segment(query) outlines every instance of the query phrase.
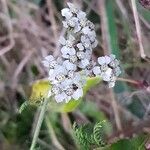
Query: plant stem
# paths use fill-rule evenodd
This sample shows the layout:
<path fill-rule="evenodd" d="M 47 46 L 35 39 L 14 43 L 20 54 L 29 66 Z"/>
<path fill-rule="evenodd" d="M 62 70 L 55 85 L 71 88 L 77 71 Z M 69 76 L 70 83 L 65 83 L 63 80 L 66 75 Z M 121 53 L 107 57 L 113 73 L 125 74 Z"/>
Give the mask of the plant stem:
<path fill-rule="evenodd" d="M 134 18 L 135 24 L 137 35 L 139 46 L 140 50 L 140 54 L 143 59 L 147 58 L 146 57 L 144 50 L 143 44 L 142 41 L 142 36 L 141 27 L 138 14 L 136 3 L 136 0 L 131 0 L 131 4 Z"/>
<path fill-rule="evenodd" d="M 48 130 L 48 132 L 52 141 L 52 142 L 57 149 L 61 150 L 65 150 L 65 149 L 60 143 L 58 140 L 54 130 L 52 126 L 49 118 L 48 115 L 46 115 L 45 120 L 46 125 Z M 49 113 L 48 112 L 48 114 L 49 114 Z"/>
<path fill-rule="evenodd" d="M 32 142 L 30 149 L 30 150 L 34 150 L 34 148 L 37 142 L 40 130 L 44 117 L 47 105 L 47 104 L 49 100 L 48 98 L 45 98 L 44 102 L 42 106 L 40 114 L 38 120 L 35 130 Z"/>

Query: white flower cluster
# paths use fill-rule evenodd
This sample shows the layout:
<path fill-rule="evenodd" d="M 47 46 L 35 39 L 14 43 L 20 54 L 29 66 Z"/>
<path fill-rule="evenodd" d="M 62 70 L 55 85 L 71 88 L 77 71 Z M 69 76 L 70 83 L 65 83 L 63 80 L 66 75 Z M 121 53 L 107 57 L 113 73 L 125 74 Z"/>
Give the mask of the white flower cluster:
<path fill-rule="evenodd" d="M 114 87 L 116 80 L 117 77 L 121 74 L 121 70 L 119 66 L 119 62 L 116 58 L 115 55 L 109 55 L 111 56 L 107 56 L 99 57 L 98 60 L 98 65 L 97 65 L 93 68 L 93 72 L 96 76 L 100 76 L 104 81 L 108 82 L 109 87 Z"/>
<path fill-rule="evenodd" d="M 85 79 L 84 78 L 80 73 L 81 72 L 76 72 L 76 67 L 73 63 L 69 63 L 68 60 L 65 60 L 65 62 L 62 58 L 58 58 L 56 61 L 55 58 L 51 55 L 48 56 L 44 58 L 46 59 L 43 62 L 44 66 L 48 69 L 49 73 L 49 81 L 51 82 L 52 86 L 52 88 L 50 92 L 49 93 L 50 97 L 52 95 L 56 96 L 55 97 L 56 102 L 61 102 L 65 101 L 66 103 L 70 101 L 72 99 L 78 100 L 79 98 L 83 96 L 83 89 L 82 89 L 85 83 Z"/>
<path fill-rule="evenodd" d="M 83 96 L 83 87 L 86 83 L 86 77 L 92 75 L 96 76 L 100 76 L 103 80 L 109 82 L 109 87 L 113 87 L 115 83 L 116 79 L 119 75 L 121 73 L 119 65 L 119 61 L 116 59 L 114 55 L 106 56 L 98 58 L 98 65 L 92 61 L 92 50 L 96 47 L 98 43 L 96 39 L 96 34 L 94 28 L 94 24 L 87 19 L 85 12 L 80 10 L 71 3 L 67 3 L 68 8 L 64 8 L 61 12 L 65 20 L 63 24 L 66 29 L 66 37 L 60 37 L 59 41 L 61 45 L 61 57 L 56 59 L 51 55 L 44 58 L 43 65 L 48 69 L 49 75 L 49 80 L 52 84 L 52 88 L 49 94 L 54 96 L 56 102 L 61 102 L 65 101 L 67 103 L 72 99 L 77 100 Z"/>

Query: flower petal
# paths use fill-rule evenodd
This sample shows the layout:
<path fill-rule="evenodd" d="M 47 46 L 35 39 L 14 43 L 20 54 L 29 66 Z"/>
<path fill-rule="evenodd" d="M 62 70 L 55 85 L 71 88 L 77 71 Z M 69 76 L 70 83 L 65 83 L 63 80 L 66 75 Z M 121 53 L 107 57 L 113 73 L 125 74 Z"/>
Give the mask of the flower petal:
<path fill-rule="evenodd" d="M 77 46 L 79 50 L 83 51 L 84 49 L 83 45 L 81 44 L 83 43 L 78 43 Z"/>
<path fill-rule="evenodd" d="M 55 99 L 57 103 L 63 102 L 63 100 L 68 96 L 63 92 L 60 94 L 55 95 Z"/>
<path fill-rule="evenodd" d="M 82 11 L 79 11 L 77 15 L 77 17 L 79 20 L 84 19 L 85 19 L 86 15 L 86 13 Z"/>
<path fill-rule="evenodd" d="M 46 60 L 50 62 L 54 60 L 54 57 L 51 55 L 49 55 L 45 57 L 45 61 Z"/>
<path fill-rule="evenodd" d="M 62 17 L 63 15 L 66 19 L 70 19 L 73 15 L 69 9 L 70 8 L 65 8 L 61 10 L 61 11 Z"/>
<path fill-rule="evenodd" d="M 59 39 L 59 43 L 63 45 L 67 44 L 66 43 L 66 42 L 65 38 L 61 36 Z"/>
<path fill-rule="evenodd" d="M 83 96 L 83 92 L 82 88 L 80 89 L 78 89 L 73 93 L 72 98 L 76 100 L 77 100 L 81 97 Z"/>
<path fill-rule="evenodd" d="M 105 64 L 105 57 L 99 57 L 98 59 L 98 63 L 101 65 Z"/>
<path fill-rule="evenodd" d="M 42 64 L 47 68 L 49 68 L 50 63 L 48 61 L 44 60 L 43 62 L 42 60 Z"/>
<path fill-rule="evenodd" d="M 99 66 L 95 66 L 93 69 L 93 73 L 96 75 L 100 75 L 101 73 L 100 67 Z"/>
<path fill-rule="evenodd" d="M 63 62 L 63 66 L 69 71 L 70 70 L 76 70 L 76 65 L 70 62 L 68 61 L 70 60 L 67 60 Z"/>
<path fill-rule="evenodd" d="M 91 30 L 88 26 L 87 26 L 82 29 L 83 34 L 87 34 L 92 31 Z"/>

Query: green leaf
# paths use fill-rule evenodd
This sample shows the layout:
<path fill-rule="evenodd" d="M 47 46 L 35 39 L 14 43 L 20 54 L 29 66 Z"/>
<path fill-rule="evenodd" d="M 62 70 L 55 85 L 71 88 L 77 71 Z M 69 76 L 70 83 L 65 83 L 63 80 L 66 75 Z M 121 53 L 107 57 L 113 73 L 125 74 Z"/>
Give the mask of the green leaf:
<path fill-rule="evenodd" d="M 94 146 L 98 146 L 103 147 L 105 146 L 107 142 L 106 140 L 107 130 L 106 131 L 107 125 L 108 127 L 107 121 L 103 120 L 103 121 L 98 122 L 95 124 L 87 123 L 89 124 L 80 125 L 80 126 L 75 123 L 74 122 L 73 129 L 74 133 L 76 138 L 75 137 L 76 142 L 80 144 L 81 149 L 85 150 L 93 148 L 91 147 Z"/>
<path fill-rule="evenodd" d="M 20 114 L 27 108 L 29 104 L 28 105 L 28 101 L 26 101 L 20 106 L 19 111 Z"/>
<path fill-rule="evenodd" d="M 29 99 L 29 103 L 35 105 L 36 105 L 42 102 L 44 98 L 47 98 L 48 91 L 51 89 L 51 85 L 49 81 L 47 80 L 40 80 L 36 81 L 36 82 L 32 84 L 32 89 L 31 94 Z"/>
<path fill-rule="evenodd" d="M 32 105 L 36 105 L 44 101 L 42 100 L 47 97 L 47 94 L 48 92 L 51 88 L 50 82 L 47 80 L 40 80 L 38 81 L 34 83 L 33 82 L 31 95 L 28 102 L 28 103 Z M 82 99 L 81 97 L 79 100 L 72 100 L 67 103 L 58 103 L 52 98 L 51 97 L 49 105 L 49 109 L 57 112 L 70 112 L 72 111 L 81 103 Z M 87 82 L 84 88 L 83 87 L 84 92 L 84 96 L 86 94 L 89 89 L 97 84 L 101 81 L 101 79 L 97 77 L 93 77 L 91 78 L 87 78 Z M 22 105 L 21 110 L 22 111 L 24 107 Z"/>
<path fill-rule="evenodd" d="M 120 140 L 117 142 L 113 144 L 108 148 L 104 149 L 105 150 L 145 150 L 145 142 L 147 138 L 147 136 L 145 135 L 142 135 L 138 136 L 134 138 L 130 139 L 126 139 Z"/>

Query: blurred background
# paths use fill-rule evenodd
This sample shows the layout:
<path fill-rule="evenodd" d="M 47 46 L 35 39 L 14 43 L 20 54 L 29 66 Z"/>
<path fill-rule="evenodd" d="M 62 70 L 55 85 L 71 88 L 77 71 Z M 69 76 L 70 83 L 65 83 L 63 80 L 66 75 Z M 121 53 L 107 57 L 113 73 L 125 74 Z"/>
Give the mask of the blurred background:
<path fill-rule="evenodd" d="M 42 127 L 35 150 L 74 150 L 81 149 L 72 133 L 73 131 L 72 126 L 73 122 L 77 122 L 77 124 L 81 125 L 89 123 L 92 124 L 104 120 L 108 120 L 111 130 L 109 135 L 106 139 L 110 145 L 105 149 L 116 150 L 150 150 L 150 139 L 149 137 L 150 131 L 150 57 L 150 0 L 72 0 L 77 6 L 87 13 L 88 19 L 94 23 L 99 43 L 92 53 L 95 59 L 100 56 L 114 53 L 121 62 L 122 74 L 116 84 L 115 88 L 110 90 L 103 82 L 90 90 L 77 109 L 70 113 L 57 113 L 49 110 L 46 122 L 43 122 Z M 34 81 L 48 77 L 41 63 L 43 57 L 49 54 L 56 56 L 59 54 L 59 46 L 58 39 L 64 32 L 62 22 L 61 9 L 66 7 L 67 0 L 0 0 L 0 150 L 28 150 L 31 143 L 33 134 L 39 113 L 38 107 L 29 107 L 20 115 L 18 111 L 22 103 L 28 99 L 31 92 L 31 86 Z M 92 147 L 89 149 L 100 149 L 102 148 Z"/>

